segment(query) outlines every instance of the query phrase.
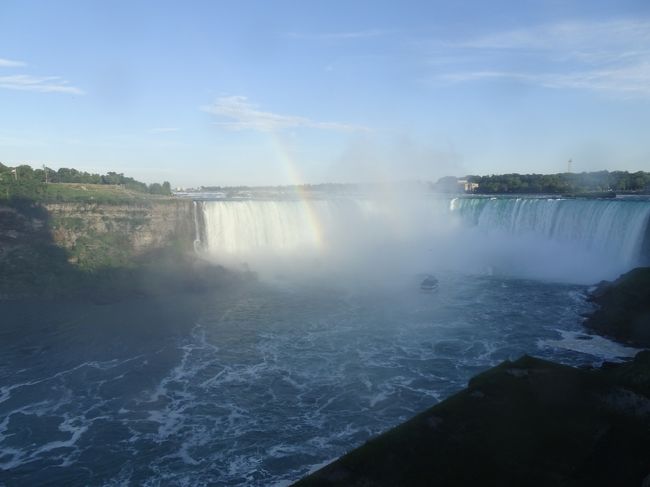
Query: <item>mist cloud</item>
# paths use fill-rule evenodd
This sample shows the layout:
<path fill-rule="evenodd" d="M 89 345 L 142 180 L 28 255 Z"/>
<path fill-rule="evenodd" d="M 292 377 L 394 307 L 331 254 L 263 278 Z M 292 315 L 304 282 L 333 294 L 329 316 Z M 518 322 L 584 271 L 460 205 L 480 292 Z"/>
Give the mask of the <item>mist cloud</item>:
<path fill-rule="evenodd" d="M 436 180 L 443 176 L 464 174 L 463 157 L 451 144 L 437 145 L 418 142 L 410 135 L 399 135 L 386 138 L 370 134 L 351 138 L 339 157 L 329 167 L 325 176 L 327 180 L 346 182 L 383 182 L 420 180 L 429 181 Z"/>

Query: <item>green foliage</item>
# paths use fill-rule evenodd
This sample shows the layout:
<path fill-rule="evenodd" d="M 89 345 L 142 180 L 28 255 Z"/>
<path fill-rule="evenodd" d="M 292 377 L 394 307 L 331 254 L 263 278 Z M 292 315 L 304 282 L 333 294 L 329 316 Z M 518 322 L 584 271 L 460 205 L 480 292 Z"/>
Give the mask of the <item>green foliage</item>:
<path fill-rule="evenodd" d="M 45 184 L 40 181 L 34 176 L 34 172 L 30 166 L 19 166 L 13 169 L 3 165 L 0 168 L 0 200 L 37 198 L 43 195 L 45 191 Z"/>
<path fill-rule="evenodd" d="M 133 265 L 132 258 L 132 249 L 128 236 L 121 233 L 100 233 L 92 231 L 87 231 L 84 235 L 77 239 L 75 245 L 71 250 L 71 255 L 79 264 L 80 268 L 87 270 L 97 269 L 106 267 L 111 268 L 123 267 L 127 268 Z"/>
<path fill-rule="evenodd" d="M 136 192 L 130 191 L 125 188 L 119 186 L 105 185 L 75 185 L 68 183 L 55 183 L 45 185 L 45 190 L 41 197 L 36 199 L 46 202 L 67 202 L 90 203 L 114 205 L 131 203 L 135 201 L 142 202 L 146 201 L 149 197 L 147 193 Z"/>
<path fill-rule="evenodd" d="M 630 173 L 626 171 L 600 171 L 596 172 L 547 174 L 508 174 L 484 176 L 468 176 L 467 180 L 479 185 L 475 192 L 483 194 L 512 193 L 521 194 L 560 194 L 613 191 L 618 192 L 650 192 L 650 173 L 641 171 Z M 440 180 L 433 186 L 439 190 L 453 186 L 451 179 L 456 179 L 447 177 Z"/>
<path fill-rule="evenodd" d="M 171 186 L 169 182 L 160 183 L 147 184 L 125 176 L 121 173 L 109 172 L 103 175 L 85 172 L 70 168 L 61 168 L 56 171 L 50 168 L 34 169 L 27 165 L 22 165 L 12 168 L 0 163 L 0 200 L 31 199 L 41 201 L 90 201 L 100 203 L 118 203 L 132 200 L 135 193 L 171 196 Z M 97 191 L 97 187 L 113 188 L 113 191 Z M 65 186 L 70 185 L 88 185 L 86 186 Z"/>

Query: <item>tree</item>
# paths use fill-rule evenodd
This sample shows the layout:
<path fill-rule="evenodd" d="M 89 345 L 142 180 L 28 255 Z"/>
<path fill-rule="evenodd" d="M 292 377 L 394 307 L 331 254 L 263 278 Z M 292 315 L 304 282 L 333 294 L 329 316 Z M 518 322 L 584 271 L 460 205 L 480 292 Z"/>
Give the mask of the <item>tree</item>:
<path fill-rule="evenodd" d="M 151 194 L 163 194 L 162 191 L 162 186 L 158 183 L 153 183 L 149 185 L 148 192 Z"/>

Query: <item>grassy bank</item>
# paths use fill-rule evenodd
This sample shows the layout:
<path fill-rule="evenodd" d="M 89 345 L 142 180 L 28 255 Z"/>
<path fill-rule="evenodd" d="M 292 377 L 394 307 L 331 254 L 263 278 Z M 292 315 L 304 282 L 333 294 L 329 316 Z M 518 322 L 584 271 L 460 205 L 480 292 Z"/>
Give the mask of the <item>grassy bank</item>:
<path fill-rule="evenodd" d="M 135 202 L 142 202 L 154 200 L 158 201 L 163 200 L 170 199 L 170 197 L 150 194 L 129 190 L 120 186 L 114 185 L 84 184 L 76 183 L 52 183 L 45 185 L 45 189 L 41 197 L 41 202 L 75 202 L 105 204 L 121 204 Z"/>

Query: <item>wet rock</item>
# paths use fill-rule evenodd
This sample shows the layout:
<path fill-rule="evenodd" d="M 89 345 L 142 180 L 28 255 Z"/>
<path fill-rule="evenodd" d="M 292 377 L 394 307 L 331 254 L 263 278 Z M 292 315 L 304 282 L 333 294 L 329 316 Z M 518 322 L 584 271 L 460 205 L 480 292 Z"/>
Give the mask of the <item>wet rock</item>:
<path fill-rule="evenodd" d="M 650 267 L 644 267 L 635 269 L 623 275 L 611 283 L 601 283 L 590 293 L 589 300 L 595 303 L 598 307 L 594 312 L 587 315 L 585 326 L 599 333 L 638 347 L 650 347 Z"/>
<path fill-rule="evenodd" d="M 650 353 L 641 353 L 631 362 L 598 369 L 578 369 L 525 356 L 514 362 L 506 362 L 473 378 L 466 389 L 397 427 L 379 436 L 297 483 L 295 487 L 316 486 L 460 486 L 473 485 L 492 486 L 515 485 L 538 486 L 640 486 L 650 472 L 650 417 L 647 413 L 650 397 Z"/>

